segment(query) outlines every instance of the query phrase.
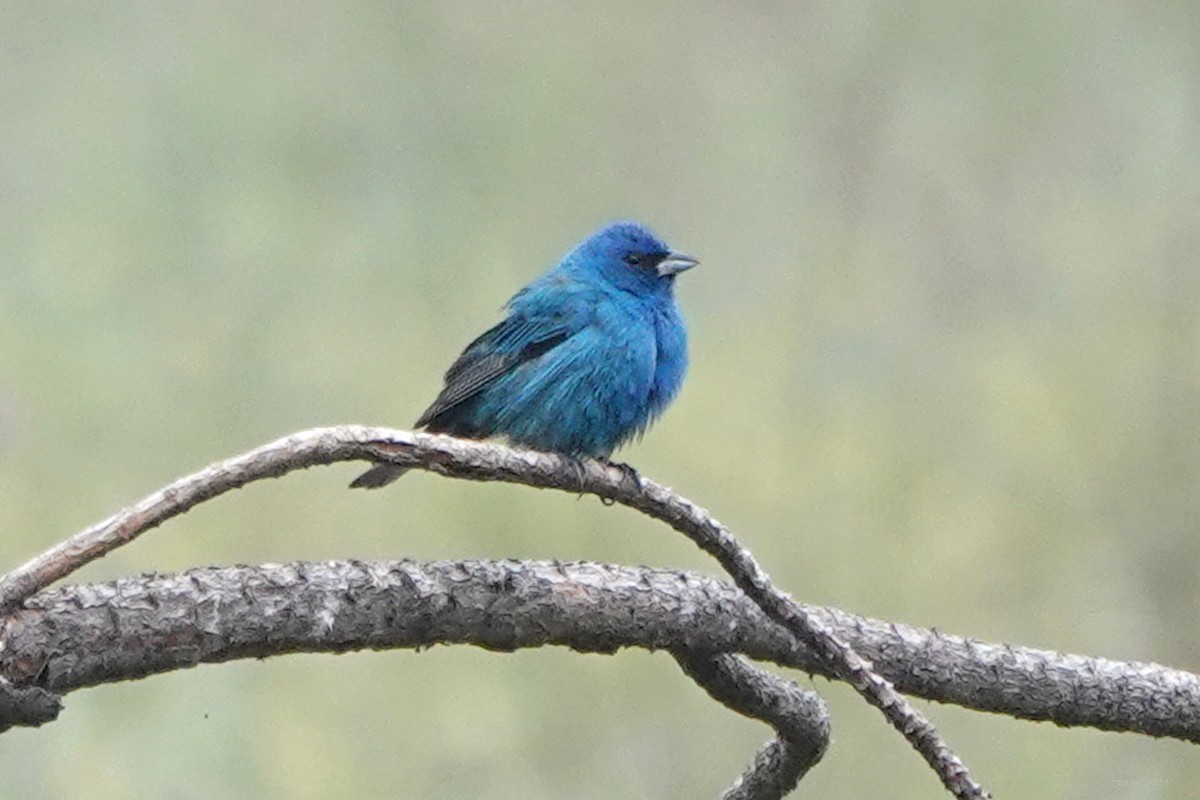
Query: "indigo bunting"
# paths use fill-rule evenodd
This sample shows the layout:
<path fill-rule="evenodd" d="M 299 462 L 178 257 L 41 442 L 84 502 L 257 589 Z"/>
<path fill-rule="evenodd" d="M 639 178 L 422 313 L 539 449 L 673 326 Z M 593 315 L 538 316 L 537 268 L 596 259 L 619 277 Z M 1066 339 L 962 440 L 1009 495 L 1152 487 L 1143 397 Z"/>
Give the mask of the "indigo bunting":
<path fill-rule="evenodd" d="M 507 318 L 472 341 L 444 375 L 445 386 L 415 426 L 469 438 L 503 437 L 513 444 L 574 457 L 585 456 L 606 460 L 615 449 L 646 430 L 678 393 L 687 365 L 686 329 L 674 297 L 675 277 L 698 263 L 694 258 L 671 251 L 651 230 L 632 222 L 616 222 L 600 229 L 569 252 L 560 263 L 519 291 L 506 305 Z M 408 468 L 382 462 L 358 477 L 350 486 L 376 489 L 393 481 Z"/>

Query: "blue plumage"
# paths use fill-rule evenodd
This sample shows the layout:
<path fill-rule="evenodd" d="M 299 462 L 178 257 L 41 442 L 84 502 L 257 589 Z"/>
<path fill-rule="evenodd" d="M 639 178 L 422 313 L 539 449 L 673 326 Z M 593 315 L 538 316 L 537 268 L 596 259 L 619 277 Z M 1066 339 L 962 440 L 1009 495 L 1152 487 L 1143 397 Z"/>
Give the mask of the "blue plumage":
<path fill-rule="evenodd" d="M 640 436 L 678 393 L 687 365 L 686 330 L 674 298 L 675 275 L 697 264 L 694 259 L 673 252 L 647 228 L 632 222 L 617 222 L 599 230 L 566 255 L 558 265 L 522 289 L 506 304 L 507 318 L 469 344 L 445 375 L 445 387 L 415 426 L 471 438 L 501 437 L 531 449 L 604 459 L 632 437 Z M 385 485 L 403 474 L 405 468 L 380 463 L 354 481 L 351 486 L 370 488 Z"/>

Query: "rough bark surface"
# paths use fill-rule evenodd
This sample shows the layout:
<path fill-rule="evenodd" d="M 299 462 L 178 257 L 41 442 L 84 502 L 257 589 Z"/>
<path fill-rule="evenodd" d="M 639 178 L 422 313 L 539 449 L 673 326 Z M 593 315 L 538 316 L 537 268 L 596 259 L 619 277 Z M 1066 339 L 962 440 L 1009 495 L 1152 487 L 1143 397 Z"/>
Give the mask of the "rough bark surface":
<path fill-rule="evenodd" d="M 33 558 L 0 578 L 0 726 L 40 724 L 58 712 L 56 692 L 203 663 L 288 652 L 407 647 L 460 641 L 498 650 L 555 644 L 592 652 L 610 652 L 621 646 L 669 647 L 689 674 L 724 704 L 774 725 L 780 736 L 766 747 L 727 797 L 780 797 L 822 753 L 829 733 L 822 709 L 796 687 L 732 656 L 738 652 L 819 673 L 851 685 L 920 753 L 954 797 L 987 797 L 932 724 L 901 692 L 1027 718 L 1197 740 L 1196 677 L 1153 665 L 1125 664 L 981 643 L 802 605 L 775 586 L 751 553 L 708 511 L 625 467 L 444 436 L 356 426 L 301 431 L 185 477 Z M 205 570 L 45 591 L 50 584 L 196 505 L 254 481 L 309 467 L 349 460 L 384 462 L 467 480 L 502 481 L 596 495 L 664 522 L 718 560 L 737 588 L 680 573 L 599 566 L 534 563 L 378 564 L 336 563 Z M 707 628 L 709 612 L 725 630 Z"/>
<path fill-rule="evenodd" d="M 207 663 L 296 652 L 337 652 L 359 649 L 422 648 L 437 644 L 469 644 L 499 651 L 555 645 L 587 653 L 611 653 L 623 647 L 733 653 L 829 677 L 827 665 L 769 620 L 741 591 L 726 582 L 684 571 L 583 563 L 509 561 L 397 562 L 323 562 L 197 569 L 173 575 L 148 575 L 43 591 L 28 599 L 23 609 L 0 621 L 0 676 L 0 713 L 12 705 L 4 695 L 30 688 L 57 693 Z M 928 699 L 1026 719 L 1200 741 L 1200 676 L 1149 663 L 1121 662 L 985 642 L 811 606 L 806 609 L 854 647 L 903 692 Z M 30 724 L 17 717 L 0 716 L 10 724 Z"/>
<path fill-rule="evenodd" d="M 618 502 L 666 523 L 715 558 L 728 571 L 735 584 L 775 622 L 786 629 L 825 663 L 830 673 L 851 686 L 891 724 L 927 762 L 955 798 L 986 798 L 986 790 L 972 780 L 966 767 L 942 739 L 935 726 L 865 660 L 788 595 L 776 588 L 753 556 L 711 514 L 666 487 L 638 477 L 632 470 L 611 464 L 513 448 L 492 442 L 481 442 L 440 435 L 351 426 L 301 431 L 189 475 L 40 555 L 0 579 L 0 613 L 12 611 L 31 594 L 197 504 L 255 480 L 321 464 L 359 459 L 427 470 L 447 476 L 472 480 L 501 481 L 594 494 L 607 502 Z"/>
<path fill-rule="evenodd" d="M 673 652 L 684 672 L 706 690 L 712 698 L 744 715 L 760 719 L 776 729 L 778 737 L 760 748 L 751 765 L 724 795 L 723 800 L 775 800 L 788 794 L 805 774 L 821 759 L 830 742 L 830 720 L 827 708 L 818 696 L 753 665 L 743 657 L 725 654 L 700 654 L 678 649 Z"/>

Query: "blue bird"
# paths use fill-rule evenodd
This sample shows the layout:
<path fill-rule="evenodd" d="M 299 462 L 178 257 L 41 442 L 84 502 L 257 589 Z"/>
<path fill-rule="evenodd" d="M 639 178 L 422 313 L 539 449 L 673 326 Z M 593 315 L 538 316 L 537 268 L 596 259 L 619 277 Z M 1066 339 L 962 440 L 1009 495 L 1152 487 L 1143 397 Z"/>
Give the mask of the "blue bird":
<path fill-rule="evenodd" d="M 653 232 L 634 222 L 616 222 L 600 229 L 569 252 L 560 263 L 519 291 L 506 305 L 507 318 L 472 341 L 445 374 L 443 390 L 416 422 L 416 427 L 474 439 L 498 437 L 535 450 L 607 460 L 614 450 L 643 432 L 661 414 L 680 389 L 687 366 L 686 330 L 674 297 L 675 277 L 698 263 L 694 258 L 671 251 Z M 375 489 L 396 480 L 407 468 L 382 462 L 358 477 L 350 486 Z"/>

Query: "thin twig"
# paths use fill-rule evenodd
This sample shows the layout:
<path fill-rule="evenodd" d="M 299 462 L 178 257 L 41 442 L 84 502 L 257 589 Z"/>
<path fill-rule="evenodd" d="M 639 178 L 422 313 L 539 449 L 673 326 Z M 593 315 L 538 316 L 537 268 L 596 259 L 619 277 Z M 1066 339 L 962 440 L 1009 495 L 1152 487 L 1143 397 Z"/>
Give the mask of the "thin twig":
<path fill-rule="evenodd" d="M 788 595 L 776 589 L 752 555 L 706 511 L 663 486 L 644 479 L 633 481 L 625 469 L 592 461 L 577 462 L 570 458 L 445 436 L 356 426 L 312 429 L 289 436 L 191 474 L 35 558 L 0 579 L 0 614 L 10 611 L 32 593 L 201 502 L 261 478 L 276 477 L 296 469 L 348 460 L 385 461 L 465 479 L 515 482 L 533 486 L 591 493 L 623 504 L 669 524 L 718 560 L 737 584 L 771 618 L 812 649 L 833 671 L 880 711 L 932 767 L 948 790 L 958 798 L 984 798 L 988 794 L 970 778 L 967 768 L 945 744 L 934 726 L 863 659 Z"/>

